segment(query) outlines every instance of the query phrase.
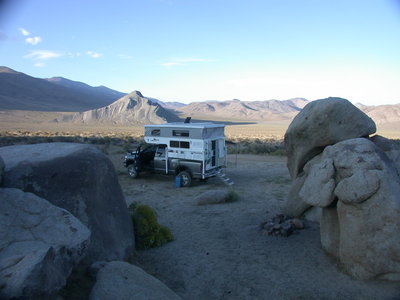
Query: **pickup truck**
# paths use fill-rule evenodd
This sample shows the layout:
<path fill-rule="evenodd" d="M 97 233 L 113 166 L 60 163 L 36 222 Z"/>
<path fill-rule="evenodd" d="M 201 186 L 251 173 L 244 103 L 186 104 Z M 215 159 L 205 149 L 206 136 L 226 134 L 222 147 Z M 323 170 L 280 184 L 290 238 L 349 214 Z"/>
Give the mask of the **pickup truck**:
<path fill-rule="evenodd" d="M 153 173 L 166 174 L 178 176 L 182 179 L 181 185 L 184 187 L 190 186 L 193 178 L 205 179 L 216 175 L 218 170 L 214 169 L 205 174 L 203 171 L 203 165 L 202 161 L 190 160 L 187 159 L 167 157 L 168 149 L 166 145 L 160 144 L 152 144 L 142 149 L 139 146 L 136 150 L 126 154 L 124 163 L 130 177 L 133 178 L 137 178 L 140 173 L 148 171 Z"/>

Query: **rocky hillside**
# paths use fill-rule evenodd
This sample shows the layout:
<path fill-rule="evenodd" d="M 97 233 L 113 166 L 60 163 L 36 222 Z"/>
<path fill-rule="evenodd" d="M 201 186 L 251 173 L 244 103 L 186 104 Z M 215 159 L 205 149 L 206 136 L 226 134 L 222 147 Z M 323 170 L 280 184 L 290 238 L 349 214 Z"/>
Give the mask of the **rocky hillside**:
<path fill-rule="evenodd" d="M 86 84 L 65 79 L 61 77 L 48 79 L 42 79 L 33 77 L 6 67 L 0 67 L 0 110 L 21 110 L 44 111 L 59 111 L 72 112 L 88 110 L 105 106 L 113 102 L 125 94 L 103 87 L 92 87 Z"/>
<path fill-rule="evenodd" d="M 277 100 L 257 101 L 241 101 L 236 99 L 225 101 L 216 101 L 194 102 L 186 106 L 176 108 L 182 115 L 189 116 L 211 116 L 229 119 L 244 120 L 277 120 L 292 119 L 309 101 L 302 98 L 281 101 Z"/>
<path fill-rule="evenodd" d="M 161 123 L 179 121 L 178 117 L 170 111 L 164 108 L 160 105 L 143 96 L 139 91 L 134 91 L 109 105 L 101 108 L 78 113 L 73 115 L 65 116 L 63 118 L 54 120 L 58 122 L 66 122 L 90 124 L 116 124 L 121 125 L 144 124 L 157 124 Z"/>
<path fill-rule="evenodd" d="M 400 104 L 394 104 L 396 105 L 391 105 L 369 106 L 364 106 L 360 107 L 361 110 L 374 120 L 376 124 L 377 124 L 400 123 Z"/>
<path fill-rule="evenodd" d="M 183 107 L 187 105 L 186 104 L 179 102 L 165 102 L 155 98 L 150 98 L 149 96 L 148 100 L 149 99 L 153 102 L 158 104 L 163 107 L 167 109 L 174 110 L 178 109 Z"/>

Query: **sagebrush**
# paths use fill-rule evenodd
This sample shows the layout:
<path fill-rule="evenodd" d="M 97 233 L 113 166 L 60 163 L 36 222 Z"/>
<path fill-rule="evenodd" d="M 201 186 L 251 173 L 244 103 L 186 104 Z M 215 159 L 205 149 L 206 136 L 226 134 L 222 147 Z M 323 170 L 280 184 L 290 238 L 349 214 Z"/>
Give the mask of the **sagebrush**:
<path fill-rule="evenodd" d="M 154 209 L 147 205 L 139 205 L 134 203 L 129 206 L 129 210 L 131 214 L 134 226 L 136 249 L 141 250 L 152 248 L 159 247 L 169 242 L 174 240 L 173 234 L 171 233 L 170 229 L 166 227 L 159 224 L 158 222 L 156 213 Z"/>

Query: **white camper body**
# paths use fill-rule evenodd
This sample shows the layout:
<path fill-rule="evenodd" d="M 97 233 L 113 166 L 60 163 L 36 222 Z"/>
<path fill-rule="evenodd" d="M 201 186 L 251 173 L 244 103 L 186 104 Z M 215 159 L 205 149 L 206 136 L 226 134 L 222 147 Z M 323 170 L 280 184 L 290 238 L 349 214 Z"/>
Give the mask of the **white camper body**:
<path fill-rule="evenodd" d="M 219 169 L 226 166 L 227 153 L 225 143 L 224 129 L 225 125 L 212 123 L 166 123 L 157 125 L 144 125 L 145 130 L 144 141 L 149 144 L 165 145 L 166 172 L 168 173 L 168 161 L 174 160 L 201 163 L 199 173 L 196 177 L 200 177 L 204 179 L 211 176 L 214 176 Z"/>

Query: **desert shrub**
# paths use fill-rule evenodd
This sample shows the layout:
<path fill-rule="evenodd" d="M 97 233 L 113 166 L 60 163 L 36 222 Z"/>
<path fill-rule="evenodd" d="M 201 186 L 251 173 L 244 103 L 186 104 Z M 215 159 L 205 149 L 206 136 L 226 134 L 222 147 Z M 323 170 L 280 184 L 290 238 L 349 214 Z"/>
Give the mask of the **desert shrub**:
<path fill-rule="evenodd" d="M 239 196 L 235 190 L 231 189 L 226 196 L 224 200 L 226 201 L 224 202 L 235 202 L 239 200 Z"/>
<path fill-rule="evenodd" d="M 128 210 L 130 213 L 132 217 L 135 211 L 138 206 L 138 203 L 136 202 L 132 202 L 128 207 Z"/>
<path fill-rule="evenodd" d="M 266 139 L 268 140 L 254 139 L 243 139 L 233 142 L 228 140 L 226 144 L 227 144 L 228 154 L 261 154 L 278 155 L 282 155 L 282 156 L 286 155 L 284 144 L 282 140 Z"/>
<path fill-rule="evenodd" d="M 281 156 L 286 156 L 287 154 L 285 149 L 278 149 L 274 151 L 273 151 L 267 154 L 270 154 L 268 155 Z"/>
<path fill-rule="evenodd" d="M 156 213 L 154 209 L 147 205 L 137 205 L 137 203 L 132 203 L 128 208 L 131 214 L 134 226 L 136 247 L 137 249 L 142 250 L 152 248 L 159 247 L 173 240 L 174 238 L 169 228 L 163 226 L 158 223 Z"/>
<path fill-rule="evenodd" d="M 275 184 L 284 185 L 289 184 L 291 183 L 291 179 L 287 177 L 283 176 L 276 176 L 274 177 L 270 177 L 266 178 L 265 182 L 271 184 L 271 183 Z"/>

